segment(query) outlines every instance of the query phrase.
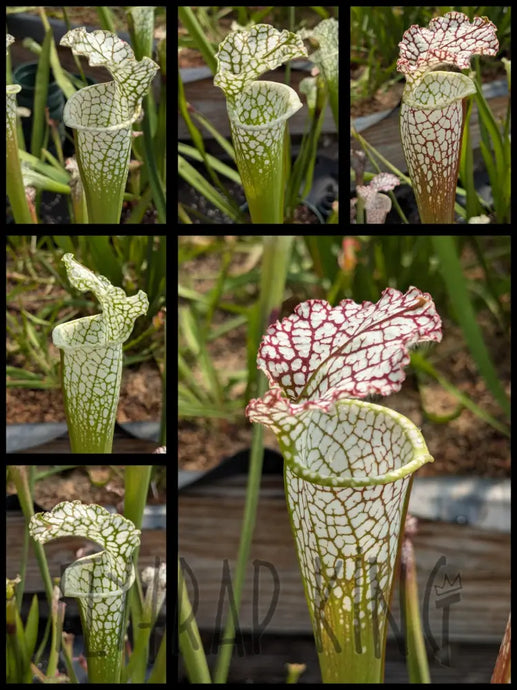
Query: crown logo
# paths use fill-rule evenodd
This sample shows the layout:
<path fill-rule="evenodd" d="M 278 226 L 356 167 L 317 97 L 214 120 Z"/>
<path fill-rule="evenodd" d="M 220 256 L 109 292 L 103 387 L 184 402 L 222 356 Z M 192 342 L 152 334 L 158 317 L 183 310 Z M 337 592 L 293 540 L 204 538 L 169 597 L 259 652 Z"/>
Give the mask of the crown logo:
<path fill-rule="evenodd" d="M 461 590 L 462 588 L 461 576 L 459 572 L 453 580 L 449 579 L 448 575 L 444 574 L 443 580 L 441 586 L 437 585 L 434 586 L 436 596 L 438 597 L 442 596 L 446 594 L 448 595 Z"/>

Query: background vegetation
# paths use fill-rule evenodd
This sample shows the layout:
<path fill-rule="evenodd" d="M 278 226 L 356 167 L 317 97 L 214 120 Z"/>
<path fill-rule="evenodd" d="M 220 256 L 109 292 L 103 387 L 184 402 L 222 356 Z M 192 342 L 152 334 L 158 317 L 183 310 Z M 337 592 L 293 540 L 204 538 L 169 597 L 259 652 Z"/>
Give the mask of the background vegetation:
<path fill-rule="evenodd" d="M 507 435 L 509 404 L 504 380 L 497 372 L 503 364 L 489 351 L 495 337 L 508 342 L 509 349 L 510 240 L 508 236 L 475 236 L 455 237 L 421 236 L 306 236 L 296 238 L 289 258 L 286 288 L 281 313 L 270 314 L 270 322 L 289 314 L 299 302 L 313 298 L 323 298 L 336 305 L 341 299 L 377 301 L 383 289 L 389 286 L 405 291 L 411 284 L 430 293 L 444 322 L 458 324 L 461 339 L 455 347 L 467 348 L 481 377 L 500 409 L 496 418 L 469 402 L 450 380 L 439 347 L 432 351 L 432 365 L 421 351 L 414 353 L 411 364 L 425 377 L 438 378 L 462 405 L 468 405 L 482 418 Z M 254 302 L 259 290 L 261 274 L 262 241 L 260 237 L 206 237 L 192 238 L 179 236 L 179 341 L 178 362 L 180 419 L 194 418 L 240 420 L 244 423 L 244 407 L 255 392 L 257 346 L 262 336 L 258 330 Z M 247 345 L 247 360 L 227 370 L 216 365 L 214 358 L 226 349 L 230 354 L 243 340 Z"/>

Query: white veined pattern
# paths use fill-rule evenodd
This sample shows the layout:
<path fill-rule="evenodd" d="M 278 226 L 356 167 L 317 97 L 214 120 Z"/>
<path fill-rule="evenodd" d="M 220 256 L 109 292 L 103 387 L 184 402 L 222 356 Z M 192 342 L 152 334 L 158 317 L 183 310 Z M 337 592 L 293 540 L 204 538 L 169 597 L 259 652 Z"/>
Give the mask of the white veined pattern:
<path fill-rule="evenodd" d="M 33 539 L 43 544 L 55 538 L 72 535 L 83 536 L 103 546 L 104 550 L 79 559 L 67 567 L 61 578 L 60 586 L 64 595 L 76 598 L 80 608 L 87 653 L 89 679 L 91 683 L 100 682 L 116 683 L 120 681 L 120 650 L 126 626 L 124 614 L 127 594 L 135 579 L 135 572 L 132 560 L 133 552 L 140 542 L 140 532 L 129 519 L 117 514 L 112 514 L 100 506 L 83 504 L 80 500 L 62 502 L 54 507 L 50 513 L 36 513 L 30 520 L 29 531 Z"/>

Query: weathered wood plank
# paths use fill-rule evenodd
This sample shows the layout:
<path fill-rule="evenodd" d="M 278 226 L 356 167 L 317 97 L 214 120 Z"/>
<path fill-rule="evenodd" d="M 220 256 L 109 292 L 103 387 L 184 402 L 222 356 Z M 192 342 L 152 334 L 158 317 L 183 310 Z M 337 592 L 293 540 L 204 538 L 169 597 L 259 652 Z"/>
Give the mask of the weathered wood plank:
<path fill-rule="evenodd" d="M 395 109 L 390 115 L 374 125 L 361 132 L 361 136 L 383 156 L 399 169 L 407 173 L 407 168 L 402 149 L 399 130 L 399 109 Z M 504 119 L 508 106 L 508 95 L 488 99 L 489 105 L 497 121 Z M 473 106 L 470 124 L 473 150 L 479 149 L 480 135 L 479 121 L 477 107 Z M 366 168 L 367 171 L 375 171 L 368 160 Z"/>
<path fill-rule="evenodd" d="M 451 640 L 494 642 L 501 640 L 508 616 L 510 596 L 510 538 L 508 534 L 484 531 L 468 526 L 421 520 L 418 534 L 414 540 L 418 572 L 419 594 L 422 605 L 427 590 L 429 599 L 423 614 L 428 622 L 428 632 L 439 644 L 444 616 L 448 615 Z M 254 631 L 267 613 L 278 585 L 279 597 L 267 629 L 267 633 L 307 633 L 311 628 L 284 499 L 282 478 L 278 476 L 264 476 L 239 623 L 242 631 Z M 188 566 L 187 579 L 192 575 L 200 589 L 196 615 L 200 627 L 213 631 L 220 616 L 221 587 L 227 603 L 228 592 L 225 588 L 225 564 L 232 572 L 237 552 L 244 505 L 245 477 L 237 476 L 212 485 L 194 486 L 183 491 L 179 498 L 179 543 L 180 555 Z M 395 621 L 400 625 L 398 595 L 395 591 L 392 611 Z M 443 589 L 445 573 L 452 583 L 459 573 L 460 581 Z M 254 574 L 258 578 L 259 592 L 254 586 Z"/>
<path fill-rule="evenodd" d="M 228 683 L 286 683 L 286 663 L 302 663 L 306 665 L 306 669 L 299 679 L 299 684 L 322 683 L 316 650 L 313 637 L 293 634 L 287 635 L 266 635 L 252 642 L 248 636 L 239 637 L 231 662 Z M 448 649 L 448 658 L 434 659 L 432 653 L 428 653 L 431 682 L 436 683 L 489 683 L 499 648 L 499 644 L 451 643 Z M 386 653 L 385 683 L 409 684 L 405 657 L 396 641 L 388 641 Z M 202 636 L 204 648 L 208 656 L 209 667 L 212 671 L 215 666 L 217 648 L 213 643 L 213 637 L 205 632 Z M 186 679 L 182 658 L 180 656 L 179 675 L 180 682 Z"/>

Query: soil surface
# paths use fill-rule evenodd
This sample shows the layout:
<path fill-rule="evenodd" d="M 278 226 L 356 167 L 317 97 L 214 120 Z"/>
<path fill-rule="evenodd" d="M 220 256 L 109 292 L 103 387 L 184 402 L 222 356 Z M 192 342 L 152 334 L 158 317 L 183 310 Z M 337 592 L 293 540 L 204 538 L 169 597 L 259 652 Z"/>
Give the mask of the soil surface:
<path fill-rule="evenodd" d="M 178 201 L 183 204 L 189 211 L 189 216 L 193 224 L 206 224 L 208 218 L 211 224 L 231 225 L 237 223 L 211 203 L 205 196 L 184 181 L 180 181 L 178 188 Z M 301 205 L 295 209 L 294 213 L 293 224 L 320 224 L 316 215 L 309 209 L 305 206 Z M 245 203 L 245 198 L 242 186 L 228 181 L 226 185 L 232 196 L 237 201 L 242 208 Z M 249 215 L 246 210 L 245 217 L 249 219 Z M 202 214 L 199 218 L 197 214 Z"/>
<path fill-rule="evenodd" d="M 162 390 L 160 374 L 155 364 L 149 362 L 145 362 L 135 368 L 124 368 L 119 403 L 117 411 L 117 422 L 156 421 L 160 419 Z M 12 424 L 66 421 L 62 392 L 61 388 L 46 390 L 37 390 L 8 388 L 6 392 L 6 424 Z"/>
<path fill-rule="evenodd" d="M 37 481 L 34 486 L 33 497 L 35 504 L 44 509 L 49 510 L 62 501 L 72 500 L 80 496 L 82 503 L 94 503 L 100 505 L 113 505 L 122 513 L 125 490 L 124 477 L 124 466 L 104 466 L 89 465 L 75 467 L 51 474 Z M 150 484 L 146 505 L 162 505 L 166 503 L 166 480 L 165 467 L 163 466 L 153 472 Z M 55 466 L 37 465 L 37 474 L 42 474 Z M 11 481 L 7 485 L 7 495 L 16 494 L 15 485 Z"/>
<path fill-rule="evenodd" d="M 422 396 L 417 388 L 415 375 L 408 368 L 407 377 L 399 393 L 372 401 L 394 409 L 408 417 L 421 429 L 430 452 L 436 460 L 419 469 L 420 476 L 445 475 L 474 475 L 480 477 L 502 478 L 510 476 L 510 449 L 508 437 L 485 422 L 468 409 L 463 409 L 457 417 L 445 423 L 436 423 L 427 418 L 422 407 L 422 399 L 427 413 L 440 416 L 449 415 L 457 408 L 457 400 L 437 383 L 430 380 L 421 388 Z M 224 458 L 250 446 L 252 426 L 246 419 L 243 405 L 242 416 L 232 421 L 201 418 L 179 419 L 179 466 L 183 469 L 208 469 L 220 463 Z M 442 342 L 429 351 L 428 357 L 435 367 L 450 382 L 482 409 L 504 423 L 504 416 L 480 376 L 464 342 L 459 327 L 444 319 Z M 234 372 L 245 368 L 246 356 L 246 333 L 244 325 L 213 341 L 209 346 L 215 369 L 220 372 Z M 510 361 L 508 336 L 496 330 L 493 321 L 481 312 L 478 317 L 487 346 L 497 367 L 497 372 L 508 394 L 510 390 Z M 213 284 L 208 276 L 217 275 L 219 260 L 217 255 L 204 255 L 180 268 L 192 271 L 192 275 L 205 276 L 196 280 L 195 287 L 202 294 Z M 252 269 L 253 255 L 240 255 L 241 264 L 234 267 L 236 273 Z M 274 433 L 264 429 L 264 446 L 279 450 Z M 234 397 L 244 394 L 242 389 L 233 388 Z M 210 241 L 206 236 L 199 240 Z"/>

